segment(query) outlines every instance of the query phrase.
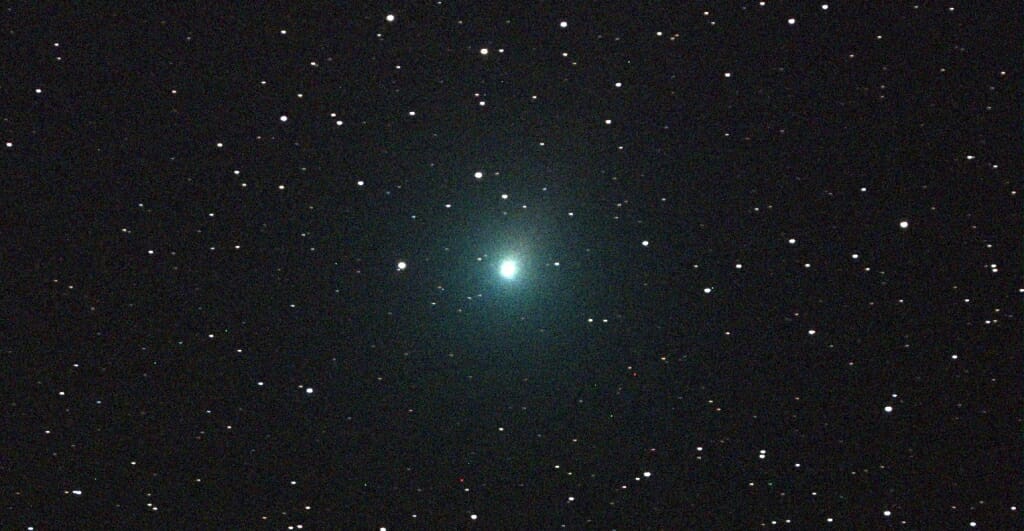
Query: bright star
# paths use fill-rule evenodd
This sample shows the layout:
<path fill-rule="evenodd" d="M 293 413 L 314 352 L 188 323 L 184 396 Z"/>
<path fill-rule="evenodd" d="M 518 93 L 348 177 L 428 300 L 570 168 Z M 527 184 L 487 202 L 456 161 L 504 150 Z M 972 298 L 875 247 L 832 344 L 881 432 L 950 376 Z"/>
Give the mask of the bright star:
<path fill-rule="evenodd" d="M 518 269 L 517 263 L 513 260 L 504 260 L 500 266 L 500 272 L 501 276 L 507 279 L 513 279 L 517 273 Z"/>

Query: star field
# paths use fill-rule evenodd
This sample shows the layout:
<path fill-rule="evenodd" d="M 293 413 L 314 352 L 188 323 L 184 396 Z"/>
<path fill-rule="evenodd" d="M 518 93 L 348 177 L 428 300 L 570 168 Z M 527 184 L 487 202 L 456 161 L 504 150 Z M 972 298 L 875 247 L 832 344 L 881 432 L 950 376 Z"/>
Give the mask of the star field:
<path fill-rule="evenodd" d="M 68 7 L 16 2 L 0 10 L 3 57 L 0 115 L 3 387 L 0 523 L 10 529 L 886 529 L 1014 529 L 1021 525 L 1021 266 L 1020 7 L 955 1 L 942 4 L 738 2 L 324 4 Z"/>

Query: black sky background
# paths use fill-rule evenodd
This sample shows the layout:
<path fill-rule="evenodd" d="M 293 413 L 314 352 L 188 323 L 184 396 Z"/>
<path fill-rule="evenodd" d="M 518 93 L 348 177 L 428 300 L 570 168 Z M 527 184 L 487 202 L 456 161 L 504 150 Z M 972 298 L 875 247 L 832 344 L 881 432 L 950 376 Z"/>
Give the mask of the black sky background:
<path fill-rule="evenodd" d="M 3 8 L 0 125 L 0 345 L 4 426 L 0 440 L 0 523 L 4 528 L 615 529 L 1019 528 L 1021 433 L 1020 9 L 1014 4 L 710 3 L 490 3 L 150 6 L 106 5 L 96 9 L 17 1 Z M 496 273 L 506 256 L 519 260 L 521 274 L 509 282 Z"/>

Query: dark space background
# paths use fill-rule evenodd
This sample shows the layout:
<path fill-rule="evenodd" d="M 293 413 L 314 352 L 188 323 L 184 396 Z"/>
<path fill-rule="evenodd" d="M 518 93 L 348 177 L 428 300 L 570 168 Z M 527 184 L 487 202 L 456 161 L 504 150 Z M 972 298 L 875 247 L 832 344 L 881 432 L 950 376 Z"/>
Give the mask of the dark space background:
<path fill-rule="evenodd" d="M 599 3 L 503 2 L 146 5 L 142 2 L 87 9 L 60 3 L 11 2 L 0 13 L 0 297 L 0 526 L 6 529 L 354 529 L 477 528 L 484 529 L 1021 528 L 1021 43 L 1020 4 L 955 1 L 942 3 L 674 2 Z M 513 280 L 497 274 L 506 257 L 520 264 Z"/>

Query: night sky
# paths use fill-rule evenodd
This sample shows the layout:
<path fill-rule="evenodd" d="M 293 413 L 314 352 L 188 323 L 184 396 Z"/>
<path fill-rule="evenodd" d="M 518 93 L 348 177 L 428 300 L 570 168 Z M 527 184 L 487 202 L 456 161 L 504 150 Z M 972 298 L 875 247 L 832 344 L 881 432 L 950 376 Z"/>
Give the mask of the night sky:
<path fill-rule="evenodd" d="M 1019 2 L 854 2 L 475 3 L 221 5 L 154 7 L 140 1 L 90 10 L 14 1 L 0 12 L 0 243 L 0 435 L 0 527 L 7 529 L 756 529 L 1018 529 L 1022 527 L 1021 140 L 1021 16 Z"/>

